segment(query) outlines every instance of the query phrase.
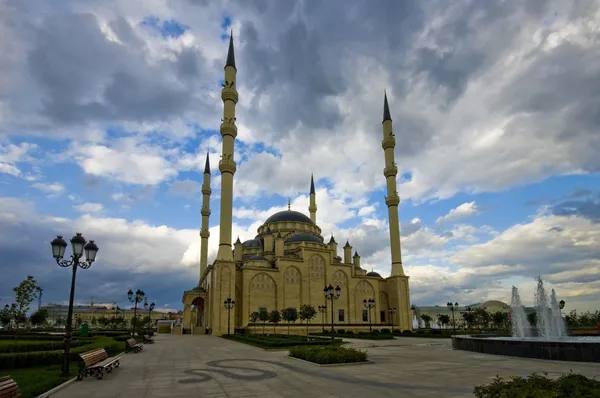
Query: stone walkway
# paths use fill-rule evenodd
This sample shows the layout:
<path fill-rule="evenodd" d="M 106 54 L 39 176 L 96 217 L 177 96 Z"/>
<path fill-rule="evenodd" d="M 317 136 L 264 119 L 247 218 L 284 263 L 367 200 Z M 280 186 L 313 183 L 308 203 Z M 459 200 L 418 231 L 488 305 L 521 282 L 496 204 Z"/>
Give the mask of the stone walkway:
<path fill-rule="evenodd" d="M 145 346 L 141 353 L 124 355 L 120 367 L 100 380 L 91 377 L 73 384 L 51 396 L 57 398 L 83 398 L 234 397 L 259 397 L 263 398 L 294 397 L 326 398 L 331 397 L 442 397 L 472 397 L 473 386 L 490 382 L 496 376 L 528 375 L 533 372 L 547 371 L 551 375 L 572 372 L 600 377 L 600 369 L 596 364 L 522 359 L 452 350 L 448 339 L 402 338 L 380 341 L 350 340 L 355 347 L 367 350 L 374 364 L 333 367 L 319 367 L 286 357 L 287 351 L 268 351 L 212 336 L 174 335 L 157 335 L 155 344 Z"/>

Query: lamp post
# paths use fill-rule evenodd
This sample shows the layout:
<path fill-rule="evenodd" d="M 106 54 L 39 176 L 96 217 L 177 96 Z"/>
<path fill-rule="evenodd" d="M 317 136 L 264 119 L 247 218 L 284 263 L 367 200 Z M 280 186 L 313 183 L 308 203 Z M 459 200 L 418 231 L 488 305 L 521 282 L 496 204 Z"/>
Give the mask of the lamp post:
<path fill-rule="evenodd" d="M 466 313 L 469 319 L 473 311 L 471 307 L 467 307 L 465 310 Z M 468 323 L 466 318 L 465 321 L 466 325 L 467 323 L 466 327 L 467 326 L 469 325 L 469 321 Z M 465 326 L 465 336 L 466 334 L 466 329 L 467 329 Z"/>
<path fill-rule="evenodd" d="M 134 315 L 132 321 L 132 336 L 136 335 L 135 334 L 135 324 L 137 321 L 137 305 L 144 300 L 145 295 L 144 291 L 143 291 L 139 289 L 136 290 L 135 295 L 131 289 L 127 293 L 129 301 L 135 304 L 134 307 Z"/>
<path fill-rule="evenodd" d="M 396 309 L 395 307 L 393 308 L 388 309 L 389 319 L 390 317 L 390 322 L 393 328 L 394 324 L 393 319 L 395 312 L 396 314 Z"/>
<path fill-rule="evenodd" d="M 332 285 L 330 284 L 324 288 L 324 294 L 326 299 L 331 301 L 331 333 L 333 334 L 335 333 L 334 326 L 334 300 L 339 299 L 342 290 L 339 285 L 334 289 Z"/>
<path fill-rule="evenodd" d="M 459 304 L 456 301 L 453 305 L 453 303 L 448 301 L 447 306 L 451 311 L 452 313 L 453 331 L 456 332 L 455 314 L 454 314 L 457 309 Z"/>
<path fill-rule="evenodd" d="M 144 308 L 148 310 L 148 315 L 149 319 L 148 324 L 148 333 L 150 333 L 150 326 L 152 322 L 151 319 L 151 312 L 153 311 L 155 307 L 155 303 L 153 302 L 149 305 L 148 306 L 147 297 L 144 302 Z"/>
<path fill-rule="evenodd" d="M 225 308 L 226 308 L 228 312 L 228 316 L 227 321 L 228 319 L 227 330 L 227 335 L 230 335 L 230 314 L 231 310 L 235 307 L 235 301 L 233 300 L 229 297 L 224 302 Z"/>
<path fill-rule="evenodd" d="M 366 299 L 363 300 L 363 303 L 364 307 L 368 309 L 368 313 L 369 327 L 370 333 L 372 333 L 372 329 L 371 312 L 371 308 L 374 308 L 375 306 L 375 299 L 373 298 L 369 298 L 368 300 Z"/>
<path fill-rule="evenodd" d="M 320 305 L 318 306 L 318 310 L 322 315 L 322 333 L 325 333 L 325 329 L 324 325 L 325 321 L 325 315 L 327 310 L 327 306 L 325 305 Z"/>
<path fill-rule="evenodd" d="M 73 309 L 75 288 L 76 274 L 77 268 L 88 269 L 95 260 L 98 250 L 98 246 L 91 239 L 88 243 L 81 233 L 77 233 L 70 241 L 72 248 L 71 260 L 62 260 L 65 254 L 65 250 L 68 245 L 62 236 L 58 236 L 51 242 L 52 254 L 58 265 L 65 268 L 72 267 L 72 274 L 67 321 L 65 329 L 64 348 L 62 371 L 63 375 L 69 375 L 69 355 L 72 332 Z M 80 261 L 85 250 L 86 262 Z"/>

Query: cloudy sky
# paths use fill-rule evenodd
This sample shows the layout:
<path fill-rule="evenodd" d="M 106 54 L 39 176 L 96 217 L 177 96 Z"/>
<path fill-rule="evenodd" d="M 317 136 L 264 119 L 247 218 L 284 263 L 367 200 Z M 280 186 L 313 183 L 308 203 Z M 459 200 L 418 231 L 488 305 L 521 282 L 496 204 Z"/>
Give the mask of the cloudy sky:
<path fill-rule="evenodd" d="M 411 279 L 411 299 L 414 304 L 473 303 L 488 299 L 509 300 L 511 284 L 520 287 L 525 304 L 533 302 L 533 278 L 540 274 L 567 304 L 566 310 L 599 308 L 600 296 L 600 4 L 596 1 L 371 0 L 367 1 L 55 0 L 5 0 L 0 6 L 0 302 L 12 301 L 11 288 L 31 273 L 45 289 L 43 302 L 66 302 L 71 273 L 53 263 L 49 243 L 58 233 L 70 238 L 78 230 L 101 246 L 96 264 L 78 274 L 76 300 L 126 303 L 126 291 L 141 288 L 161 308 L 181 308 L 182 291 L 196 285 L 199 259 L 200 191 L 205 154 L 210 153 L 212 180 L 210 260 L 214 259 L 218 242 L 220 122 L 222 111 L 220 92 L 229 31 L 234 30 L 239 91 L 233 238 L 250 239 L 267 216 L 286 207 L 289 196 L 293 209 L 307 213 L 310 173 L 316 175 L 318 222 L 326 236 L 354 245 L 365 267 L 389 275 L 390 267 L 381 142 L 383 90 L 387 90 L 396 138 L 404 268 Z"/>

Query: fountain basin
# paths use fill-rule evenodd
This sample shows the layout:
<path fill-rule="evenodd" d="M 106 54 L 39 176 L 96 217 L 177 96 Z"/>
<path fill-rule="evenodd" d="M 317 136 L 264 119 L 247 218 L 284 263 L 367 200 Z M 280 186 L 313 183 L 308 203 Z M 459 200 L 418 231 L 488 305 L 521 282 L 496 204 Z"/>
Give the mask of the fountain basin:
<path fill-rule="evenodd" d="M 600 362 L 600 337 L 585 337 L 579 338 L 575 337 L 555 338 L 550 339 L 542 338 L 531 338 L 491 337 L 470 336 L 452 336 L 452 345 L 453 349 L 470 351 L 488 354 L 554 360 L 582 362 Z"/>

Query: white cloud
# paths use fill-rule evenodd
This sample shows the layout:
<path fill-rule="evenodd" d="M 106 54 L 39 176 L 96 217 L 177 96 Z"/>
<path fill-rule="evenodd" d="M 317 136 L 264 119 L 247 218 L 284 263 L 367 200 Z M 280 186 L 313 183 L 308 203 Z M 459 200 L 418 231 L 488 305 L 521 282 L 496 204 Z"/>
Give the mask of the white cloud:
<path fill-rule="evenodd" d="M 437 225 L 446 222 L 456 222 L 468 217 L 479 213 L 480 211 L 478 207 L 474 201 L 472 202 L 464 203 L 453 209 L 449 211 L 446 215 L 439 217 L 436 221 Z"/>
<path fill-rule="evenodd" d="M 57 196 L 61 194 L 62 194 L 65 189 L 64 185 L 60 183 L 54 182 L 56 183 L 36 183 L 32 184 L 32 188 L 33 187 L 49 194 L 52 196 Z"/>
<path fill-rule="evenodd" d="M 101 211 L 105 208 L 104 207 L 101 203 L 97 203 L 87 202 L 85 203 L 73 206 L 73 208 L 77 211 L 83 213 L 96 213 Z"/>

